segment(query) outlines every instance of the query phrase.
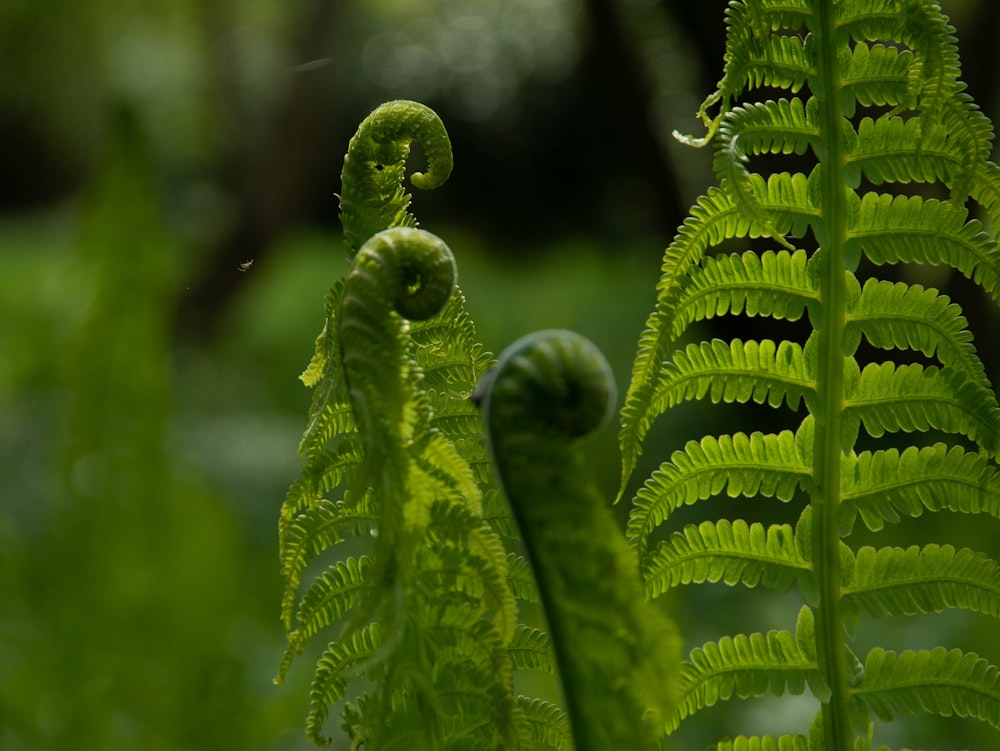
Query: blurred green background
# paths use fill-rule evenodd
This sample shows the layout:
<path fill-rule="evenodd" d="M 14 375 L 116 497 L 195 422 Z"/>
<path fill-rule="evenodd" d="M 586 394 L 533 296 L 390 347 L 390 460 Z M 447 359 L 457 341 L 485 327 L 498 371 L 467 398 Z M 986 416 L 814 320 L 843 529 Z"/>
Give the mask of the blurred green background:
<path fill-rule="evenodd" d="M 457 162 L 452 180 L 437 192 L 414 197 L 417 217 L 452 246 L 481 339 L 494 352 L 530 329 L 558 326 L 580 329 L 606 350 L 624 389 L 639 331 L 653 303 L 661 253 L 693 199 L 711 183 L 710 154 L 677 146 L 670 131 L 699 132 L 693 113 L 721 73 L 724 0 L 298 0 L 151 0 L 142 4 L 105 0 L 6 0 L 0 7 L 0 666 L 0 750 L 9 751 L 167 749 L 301 749 L 310 668 L 305 658 L 282 688 L 271 684 L 284 643 L 278 617 L 277 515 L 285 490 L 300 468 L 296 450 L 311 394 L 296 379 L 310 358 L 328 285 L 345 271 L 335 200 L 343 152 L 356 125 L 377 104 L 391 98 L 416 98 L 438 109 L 452 135 Z M 797 607 L 786 598 L 707 587 L 679 593 L 672 604 L 691 644 L 739 630 L 791 627 Z M 990 117 L 998 116 L 996 48 L 1000 2 L 947 0 L 942 4 L 958 28 L 969 89 Z M 958 643 L 1000 660 L 993 623 L 960 614 L 879 625 L 860 639 L 897 648 Z M 802 417 L 688 404 L 653 434 L 642 476 L 686 440 L 708 432 L 763 429 Z M 675 747 L 705 745 L 722 734 L 801 727 L 811 703 L 736 702 L 695 720 Z M 997 525 L 937 518 L 900 526 L 899 540 L 956 542 L 998 554 Z M 899 736 L 945 747 L 997 745 L 975 725 L 923 720 L 900 727 Z M 983 343 L 999 317 L 977 289 L 951 276 L 919 272 L 960 299 Z M 612 430 L 589 444 L 602 485 L 612 491 L 618 470 Z M 745 504 L 699 511 L 758 519 L 795 517 L 789 510 Z M 998 370 L 996 345 L 983 352 L 994 380 Z"/>

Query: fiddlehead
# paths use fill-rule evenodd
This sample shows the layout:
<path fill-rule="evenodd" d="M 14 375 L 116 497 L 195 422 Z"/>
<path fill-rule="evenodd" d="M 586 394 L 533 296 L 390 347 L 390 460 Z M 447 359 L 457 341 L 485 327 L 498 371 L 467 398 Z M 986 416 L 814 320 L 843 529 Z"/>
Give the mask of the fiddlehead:
<path fill-rule="evenodd" d="M 337 328 L 340 342 L 340 354 L 356 421 L 368 446 L 368 457 L 376 458 L 385 441 L 375 416 L 395 428 L 404 423 L 402 411 L 407 396 L 403 391 L 409 383 L 390 364 L 403 362 L 406 356 L 405 327 L 403 320 L 427 320 L 441 310 L 451 296 L 457 277 L 454 257 L 445 243 L 431 233 L 413 228 L 397 227 L 377 233 L 362 246 L 345 281 L 340 303 Z"/>
<path fill-rule="evenodd" d="M 410 101 L 398 100 L 382 104 L 365 119 L 350 142 L 342 173 L 341 216 L 348 253 L 351 258 L 369 237 L 384 229 L 397 226 L 416 226 L 417 222 L 408 209 L 411 197 L 403 187 L 406 163 L 413 142 L 420 143 L 428 163 L 426 172 L 416 172 L 411 175 L 412 185 L 429 191 L 443 184 L 450 175 L 453 163 L 450 141 L 443 123 L 434 111 L 424 105 Z"/>
<path fill-rule="evenodd" d="M 375 234 L 359 250 L 344 283 L 337 320 L 340 354 L 352 411 L 364 445 L 364 456 L 355 484 L 355 499 L 371 485 L 380 501 L 381 514 L 377 529 L 376 560 L 394 559 L 404 520 L 404 507 L 408 499 L 407 482 L 410 472 L 405 443 L 416 433 L 414 419 L 427 418 L 411 408 L 417 401 L 414 366 L 407 351 L 406 320 L 428 320 L 445 306 L 458 279 L 454 258 L 446 244 L 431 233 L 414 228 L 396 227 Z"/>
<path fill-rule="evenodd" d="M 300 450 L 307 464 L 288 492 L 281 514 L 281 558 L 286 590 L 281 610 L 289 642 L 276 679 L 282 682 L 295 658 L 315 636 L 339 626 L 315 665 L 305 734 L 318 745 L 331 742 L 322 732 L 332 706 L 342 703 L 343 730 L 356 748 L 385 748 L 404 742 L 422 749 L 516 749 L 528 738 L 548 747 L 565 748 L 565 718 L 558 706 L 514 694 L 513 674 L 519 670 L 547 670 L 551 662 L 546 635 L 518 625 L 516 599 L 535 599 L 523 559 L 504 548 L 502 537 L 512 525 L 492 483 L 479 414 L 468 398 L 492 358 L 479 345 L 458 288 L 452 255 L 440 239 L 414 227 L 400 183 L 411 138 L 420 141 L 431 165 L 426 175 L 414 175 L 416 185 L 431 188 L 445 179 L 452 163 L 447 137 L 437 117 L 422 105 L 396 102 L 380 108 L 362 126 L 345 161 L 342 209 L 353 269 L 326 294 L 325 325 L 316 342 L 316 354 L 301 378 L 315 392 Z M 306 567 L 350 539 L 351 556 L 335 556 L 303 592 L 299 592 Z M 351 693 L 360 677 L 366 687 Z"/>
<path fill-rule="evenodd" d="M 615 524 L 609 505 L 589 480 L 582 456 L 571 443 L 604 424 L 615 401 L 614 380 L 604 356 L 586 339 L 568 331 L 543 331 L 523 338 L 509 347 L 475 394 L 484 414 L 490 449 L 533 567 L 554 646 L 576 751 L 653 748 L 657 731 L 654 718 L 663 715 L 671 704 L 680 646 L 669 622 L 645 602 L 635 558 Z"/>

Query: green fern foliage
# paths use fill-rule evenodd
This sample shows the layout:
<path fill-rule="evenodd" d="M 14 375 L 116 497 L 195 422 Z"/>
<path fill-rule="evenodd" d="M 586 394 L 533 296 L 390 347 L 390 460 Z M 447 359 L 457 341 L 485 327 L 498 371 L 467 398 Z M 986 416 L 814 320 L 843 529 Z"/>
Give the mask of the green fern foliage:
<path fill-rule="evenodd" d="M 420 141 L 430 163 L 427 173 L 412 175 L 417 187 L 439 186 L 450 172 L 451 150 L 443 124 L 431 110 L 413 102 L 390 102 L 375 110 L 352 139 L 344 166 L 341 211 L 352 268 L 346 277 L 334 282 L 326 298 L 324 327 L 316 341 L 316 353 L 301 378 L 315 393 L 300 450 L 305 466 L 288 491 L 280 516 L 280 556 L 285 588 L 281 611 L 289 642 L 276 681 L 284 681 L 295 657 L 317 640 L 325 645 L 315 663 L 306 728 L 307 737 L 321 746 L 331 741 L 326 726 L 331 709 L 341 706 L 342 726 L 353 748 L 378 749 L 407 744 L 419 749 L 474 749 L 567 747 L 568 731 L 561 708 L 514 693 L 515 670 L 553 671 L 551 646 L 545 633 L 519 625 L 517 600 L 538 597 L 525 560 L 504 548 L 511 522 L 492 485 L 479 416 L 469 397 L 491 361 L 478 343 L 455 280 L 455 260 L 442 240 L 416 227 L 402 183 L 411 141 Z"/>
<path fill-rule="evenodd" d="M 511 343 L 475 394 L 482 409 L 491 453 L 538 583 L 542 608 L 551 633 L 574 749 L 584 751 L 623 748 L 644 751 L 657 748 L 660 725 L 675 705 L 680 646 L 674 625 L 644 599 L 636 558 L 615 523 L 610 506 L 594 486 L 574 442 L 604 424 L 615 401 L 615 386 L 610 367 L 599 350 L 587 338 L 565 330 L 542 330 Z"/>
<path fill-rule="evenodd" d="M 622 495 L 627 491 L 650 428 L 669 410 L 689 400 L 764 405 L 799 415 L 795 430 L 710 435 L 687 443 L 646 480 L 633 499 L 628 529 L 651 597 L 683 585 L 718 582 L 801 592 L 803 602 L 795 631 L 727 635 L 693 650 L 683 670 L 683 697 L 664 733 L 720 700 L 809 691 L 821 709 L 802 735 L 720 738 L 714 749 L 830 751 L 871 748 L 876 722 L 916 714 L 975 718 L 1000 730 L 1000 674 L 986 658 L 953 647 L 894 652 L 876 646 L 857 659 L 851 641 L 861 618 L 903 617 L 955 608 L 999 618 L 998 564 L 984 552 L 937 543 L 902 548 L 851 545 L 859 521 L 871 532 L 932 511 L 1000 516 L 1000 407 L 960 306 L 937 290 L 878 277 L 881 267 L 916 263 L 954 268 L 1000 303 L 1000 260 L 994 228 L 1000 226 L 1000 168 L 990 161 L 993 127 L 963 88 L 954 31 L 934 0 L 732 0 L 725 15 L 728 33 L 723 78 L 699 111 L 709 135 L 687 143 L 712 146 L 717 184 L 698 200 L 664 255 L 655 308 L 643 330 L 621 419 Z M 722 494 L 799 504 L 797 525 L 715 519 L 671 529 L 672 514 L 682 508 Z M 735 315 L 809 322 L 805 340 L 698 340 L 698 322 Z M 864 363 L 858 359 L 862 344 L 890 359 Z M 732 245 L 752 241 L 755 249 L 732 253 Z"/>

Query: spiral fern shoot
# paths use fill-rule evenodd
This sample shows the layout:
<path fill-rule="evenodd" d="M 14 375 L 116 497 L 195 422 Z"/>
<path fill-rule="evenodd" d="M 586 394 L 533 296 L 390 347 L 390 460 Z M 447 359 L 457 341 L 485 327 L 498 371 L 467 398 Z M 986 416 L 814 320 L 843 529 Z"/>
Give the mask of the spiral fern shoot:
<path fill-rule="evenodd" d="M 324 729 L 331 707 L 342 706 L 343 727 L 354 748 L 389 748 L 404 742 L 422 749 L 514 749 L 531 739 L 560 748 L 566 737 L 564 718 L 558 707 L 514 693 L 514 671 L 549 669 L 551 648 L 544 633 L 518 624 L 516 599 L 536 596 L 522 558 L 504 549 L 503 534 L 510 525 L 491 480 L 480 419 L 469 397 L 491 359 L 478 345 L 456 281 L 455 261 L 444 241 L 415 227 L 401 183 L 410 138 L 420 139 L 431 166 L 415 183 L 432 188 L 450 172 L 450 146 L 438 117 L 420 104 L 394 101 L 377 109 L 362 125 L 345 160 L 342 211 L 352 268 L 346 277 L 335 282 L 326 297 L 326 323 L 316 342 L 316 354 L 301 379 L 315 390 L 308 424 L 299 449 L 306 464 L 285 498 L 280 521 L 281 564 L 286 586 L 281 610 L 289 641 L 277 680 L 284 680 L 296 655 L 317 637 L 328 636 L 315 666 L 305 733 L 318 745 L 331 742 Z M 304 588 L 302 582 L 313 566 L 319 571 Z"/>
<path fill-rule="evenodd" d="M 555 653 L 576 751 L 600 751 L 614 748 L 655 749 L 660 724 L 672 708 L 680 644 L 670 623 L 645 601 L 634 556 L 617 528 L 609 506 L 589 480 L 584 462 L 573 441 L 605 424 L 615 401 L 614 381 L 604 356 L 587 340 L 568 331 L 542 331 L 524 338 L 507 348 L 476 394 L 483 410 L 489 444 L 506 497 L 510 503 L 535 574 Z"/>
<path fill-rule="evenodd" d="M 880 548 L 850 543 L 858 521 L 873 532 L 924 513 L 948 510 L 999 516 L 1000 406 L 960 306 L 936 289 L 877 277 L 883 265 L 932 264 L 956 270 L 1000 303 L 1000 257 L 993 228 L 1000 227 L 1000 168 L 989 160 L 994 128 L 964 89 L 954 31 L 934 0 L 733 0 L 726 11 L 727 42 L 723 77 L 699 112 L 709 135 L 687 143 L 712 146 L 717 184 L 698 200 L 664 255 L 655 308 L 642 333 L 622 414 L 622 496 L 628 489 L 650 427 L 673 407 L 690 400 L 761 405 L 799 412 L 795 430 L 708 435 L 688 442 L 659 467 L 634 496 L 627 533 L 639 555 L 648 593 L 655 597 L 682 585 L 712 581 L 785 590 L 797 585 L 803 601 L 795 630 L 731 635 L 694 650 L 683 670 L 680 707 L 666 724 L 669 733 L 706 707 L 734 696 L 811 692 L 820 707 L 813 726 L 800 734 L 719 739 L 716 749 L 871 750 L 877 722 L 911 714 L 974 717 L 1000 731 L 999 669 L 975 653 L 949 648 L 896 652 L 876 647 L 855 658 L 851 638 L 860 620 L 962 609 L 1000 617 L 997 564 L 984 552 L 938 544 Z M 670 529 L 675 511 L 722 494 L 802 504 L 795 525 L 717 519 Z M 696 324 L 721 316 L 739 316 L 809 322 L 804 342 L 783 339 L 699 341 Z M 862 343 L 875 352 L 899 353 L 899 358 L 861 362 Z M 756 248 L 732 253 L 719 247 L 753 240 Z"/>
<path fill-rule="evenodd" d="M 426 190 L 437 188 L 449 178 L 453 165 L 450 141 L 445 126 L 433 110 L 416 102 L 397 100 L 381 104 L 361 124 L 349 145 L 342 172 L 343 193 L 340 197 L 341 219 L 349 255 L 353 255 L 369 237 L 386 228 L 397 226 L 416 226 L 416 218 L 408 211 L 411 197 L 403 187 L 407 159 L 413 142 L 420 143 L 428 164 L 425 172 L 414 172 L 410 178 L 413 185 Z"/>

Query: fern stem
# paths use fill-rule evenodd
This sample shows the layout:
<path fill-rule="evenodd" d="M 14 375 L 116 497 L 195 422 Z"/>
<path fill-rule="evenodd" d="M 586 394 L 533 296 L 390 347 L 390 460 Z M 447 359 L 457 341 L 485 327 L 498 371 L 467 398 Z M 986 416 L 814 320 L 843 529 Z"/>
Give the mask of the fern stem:
<path fill-rule="evenodd" d="M 656 738 L 676 699 L 680 646 L 673 626 L 645 601 L 634 554 L 617 528 L 609 505 L 594 485 L 575 440 L 603 425 L 615 400 L 613 376 L 605 358 L 591 342 L 572 332 L 553 330 L 525 336 L 503 352 L 493 373 L 480 385 L 476 398 L 483 408 L 490 450 L 530 559 L 551 638 L 575 751 L 651 751 L 657 747 Z"/>
<path fill-rule="evenodd" d="M 840 609 L 841 581 L 837 516 L 841 492 L 841 437 L 844 406 L 844 356 L 843 345 L 846 320 L 845 247 L 847 239 L 847 190 L 844 171 L 845 151 L 841 97 L 842 84 L 837 60 L 838 32 L 833 0 L 823 0 L 817 3 L 814 19 L 815 65 L 814 94 L 820 102 L 820 134 L 827 150 L 821 163 L 823 225 L 817 232 L 820 245 L 820 286 L 821 324 L 817 329 L 818 344 L 816 426 L 814 456 L 816 488 L 813 493 L 813 568 L 819 588 L 819 605 L 815 612 L 818 667 L 831 689 L 830 701 L 822 707 L 825 747 L 829 751 L 846 751 L 854 746 L 848 710 L 850 692 L 843 639 L 843 623 Z"/>

